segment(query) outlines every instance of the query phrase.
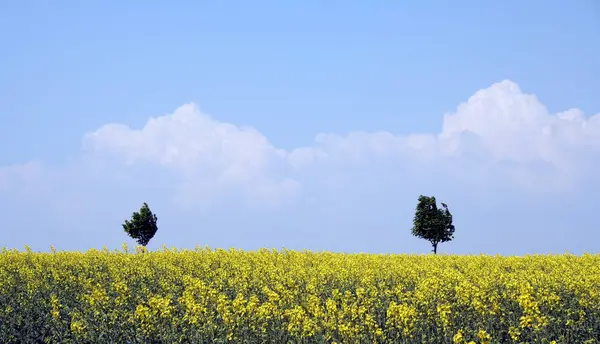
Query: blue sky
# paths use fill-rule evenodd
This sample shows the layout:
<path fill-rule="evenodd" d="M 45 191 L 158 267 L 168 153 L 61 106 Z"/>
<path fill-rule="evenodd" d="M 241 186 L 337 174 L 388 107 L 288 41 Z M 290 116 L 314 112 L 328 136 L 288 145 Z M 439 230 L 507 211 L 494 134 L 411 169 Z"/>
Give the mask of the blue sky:
<path fill-rule="evenodd" d="M 433 195 L 450 206 L 457 227 L 455 240 L 439 246 L 441 253 L 476 254 L 513 254 L 598 252 L 600 218 L 595 213 L 599 189 L 600 153 L 600 5 L 595 1 L 426 1 L 412 2 L 389 1 L 203 2 L 64 2 L 20 1 L 0 4 L 0 190 L 0 246 L 67 249 L 114 248 L 128 241 L 120 226 L 145 200 L 159 217 L 159 231 L 149 246 L 261 248 L 265 247 L 362 252 L 429 253 L 430 244 L 409 234 L 418 195 Z"/>

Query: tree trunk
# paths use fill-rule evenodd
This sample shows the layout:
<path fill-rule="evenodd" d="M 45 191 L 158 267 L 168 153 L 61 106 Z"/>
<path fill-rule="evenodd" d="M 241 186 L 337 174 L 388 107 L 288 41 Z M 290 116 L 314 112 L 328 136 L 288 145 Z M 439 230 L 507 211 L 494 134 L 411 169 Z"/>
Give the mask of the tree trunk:
<path fill-rule="evenodd" d="M 437 247 L 438 243 L 436 242 L 434 242 L 433 245 L 433 253 L 436 254 L 437 254 Z"/>

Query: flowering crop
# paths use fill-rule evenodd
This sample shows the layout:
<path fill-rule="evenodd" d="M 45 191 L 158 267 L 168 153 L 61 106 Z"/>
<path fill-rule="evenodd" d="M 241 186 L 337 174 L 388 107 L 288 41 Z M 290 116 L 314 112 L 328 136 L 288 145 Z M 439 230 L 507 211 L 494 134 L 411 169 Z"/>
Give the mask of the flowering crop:
<path fill-rule="evenodd" d="M 519 257 L 482 256 L 344 254 L 265 250 L 251 252 L 205 248 L 189 251 L 175 249 L 151 252 L 139 248 L 136 253 L 125 251 L 104 251 L 38 253 L 4 249 L 0 255 L 0 343 L 52 342 L 57 343 L 444 343 L 600 343 L 600 255 L 538 255 Z"/>

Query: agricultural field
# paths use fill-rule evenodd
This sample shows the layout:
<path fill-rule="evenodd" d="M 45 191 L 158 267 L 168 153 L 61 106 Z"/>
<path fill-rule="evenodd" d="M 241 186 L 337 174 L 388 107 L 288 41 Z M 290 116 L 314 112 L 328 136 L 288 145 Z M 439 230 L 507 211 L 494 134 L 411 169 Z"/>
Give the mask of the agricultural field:
<path fill-rule="evenodd" d="M 323 252 L 259 250 L 255 251 L 198 249 L 191 251 L 166 249 L 159 251 L 105 251 L 35 253 L 30 251 L 4 250 L 0 254 L 0 343 L 359 343 L 600 343 L 600 255 L 538 255 L 518 257 L 486 256 L 343 254 Z"/>

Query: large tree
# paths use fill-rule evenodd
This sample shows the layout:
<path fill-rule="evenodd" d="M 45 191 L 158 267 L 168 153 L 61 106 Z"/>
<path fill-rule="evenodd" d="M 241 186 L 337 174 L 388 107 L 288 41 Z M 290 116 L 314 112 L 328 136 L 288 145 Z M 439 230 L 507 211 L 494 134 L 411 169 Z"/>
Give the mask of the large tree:
<path fill-rule="evenodd" d="M 432 244 L 434 254 L 437 254 L 437 247 L 439 243 L 450 241 L 454 238 L 454 233 L 455 229 L 453 222 L 452 215 L 445 203 L 441 203 L 442 208 L 438 208 L 435 197 L 430 197 L 421 195 L 419 196 L 413 223 L 412 234 L 420 238 L 427 240 Z"/>
<path fill-rule="evenodd" d="M 133 212 L 131 221 L 126 220 L 124 224 L 122 225 L 125 232 L 132 238 L 136 240 L 139 245 L 146 246 L 153 237 L 157 231 L 157 216 L 151 212 L 147 203 L 144 202 L 139 212 Z"/>

